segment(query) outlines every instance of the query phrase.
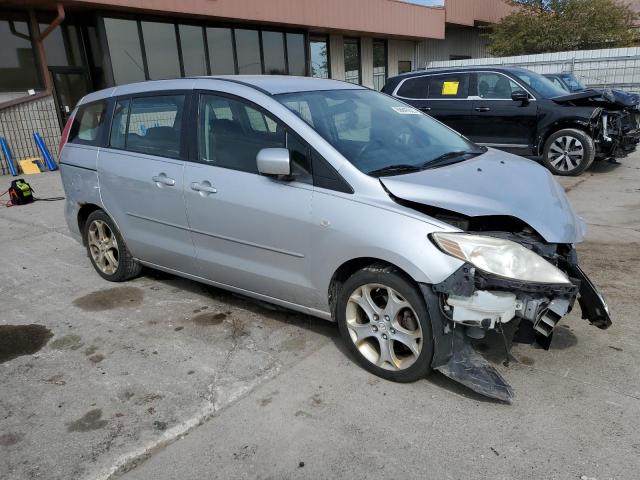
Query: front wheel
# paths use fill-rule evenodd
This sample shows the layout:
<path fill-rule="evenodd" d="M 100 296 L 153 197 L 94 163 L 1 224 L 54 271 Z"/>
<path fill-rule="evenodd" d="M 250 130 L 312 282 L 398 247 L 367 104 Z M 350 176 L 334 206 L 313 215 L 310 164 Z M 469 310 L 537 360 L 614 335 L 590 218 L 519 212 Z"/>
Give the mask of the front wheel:
<path fill-rule="evenodd" d="M 545 143 L 543 150 L 543 163 L 553 174 L 563 176 L 577 176 L 584 172 L 591 164 L 594 160 L 595 156 L 595 149 L 593 139 L 586 133 L 580 130 L 574 129 L 563 129 L 552 134 Z"/>
<path fill-rule="evenodd" d="M 430 365 L 433 353 L 433 344 L 430 321 L 424 299 L 415 284 L 401 272 L 391 266 L 371 266 L 358 271 L 344 283 L 338 295 L 335 312 L 341 335 L 358 362 L 367 370 L 376 375 L 391 381 L 404 382 L 412 382 L 424 377 L 431 371 Z"/>

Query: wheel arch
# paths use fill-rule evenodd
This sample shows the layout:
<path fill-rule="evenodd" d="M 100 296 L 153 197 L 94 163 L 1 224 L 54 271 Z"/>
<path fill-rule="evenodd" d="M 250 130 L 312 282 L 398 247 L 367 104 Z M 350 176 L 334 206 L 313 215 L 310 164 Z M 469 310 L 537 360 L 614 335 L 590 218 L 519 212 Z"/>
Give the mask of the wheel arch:
<path fill-rule="evenodd" d="M 336 302 L 339 290 L 342 284 L 356 272 L 366 267 L 377 266 L 381 268 L 392 267 L 402 274 L 418 288 L 418 282 L 406 270 L 391 262 L 380 258 L 372 257 L 358 257 L 343 262 L 334 272 L 329 283 L 327 294 L 331 313 L 334 319 Z"/>
<path fill-rule="evenodd" d="M 587 121 L 580 119 L 568 119 L 555 122 L 551 125 L 539 136 L 536 149 L 536 155 L 543 155 L 544 146 L 551 135 L 561 130 L 568 129 L 574 129 L 579 130 L 590 136 L 595 141 L 594 134 L 592 125 Z"/>
<path fill-rule="evenodd" d="M 98 210 L 104 210 L 101 206 L 91 203 L 86 203 L 81 206 L 78 212 L 77 217 L 78 227 L 82 237 L 83 246 L 85 244 L 84 231 L 86 224 L 86 222 L 90 214 Z"/>

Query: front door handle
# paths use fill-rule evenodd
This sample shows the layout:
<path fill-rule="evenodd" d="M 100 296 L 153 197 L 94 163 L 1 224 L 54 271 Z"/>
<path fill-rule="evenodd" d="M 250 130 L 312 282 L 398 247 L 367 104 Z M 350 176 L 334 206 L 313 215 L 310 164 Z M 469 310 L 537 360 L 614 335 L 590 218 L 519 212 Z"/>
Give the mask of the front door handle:
<path fill-rule="evenodd" d="M 175 179 L 169 177 L 163 172 L 158 175 L 152 177 L 152 181 L 154 181 L 159 187 L 163 185 L 170 186 L 175 186 L 176 182 Z"/>
<path fill-rule="evenodd" d="M 210 182 L 206 180 L 200 183 L 196 182 L 191 183 L 191 189 L 198 192 L 203 196 L 208 196 L 208 195 L 217 193 L 217 189 L 212 186 Z"/>
<path fill-rule="evenodd" d="M 475 111 L 480 112 L 486 112 L 492 110 L 488 107 L 477 107 L 476 106 Z"/>
<path fill-rule="evenodd" d="M 431 111 L 431 107 L 423 107 L 419 109 L 424 112 L 429 112 Z"/>

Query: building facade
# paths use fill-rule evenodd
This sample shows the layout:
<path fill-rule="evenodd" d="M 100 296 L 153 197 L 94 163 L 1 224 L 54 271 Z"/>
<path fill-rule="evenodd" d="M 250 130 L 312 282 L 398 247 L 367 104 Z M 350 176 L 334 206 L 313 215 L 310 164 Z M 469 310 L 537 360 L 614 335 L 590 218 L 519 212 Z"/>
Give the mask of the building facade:
<path fill-rule="evenodd" d="M 0 136 L 6 138 L 17 159 L 38 155 L 30 135 L 38 130 L 55 156 L 61 127 L 77 101 L 88 92 L 116 85 L 153 79 L 226 74 L 273 74 L 313 76 L 337 79 L 381 89 L 388 77 L 425 66 L 429 61 L 484 56 L 486 49 L 481 27 L 496 21 L 508 12 L 510 7 L 500 0 L 183 0 L 4 0 L 0 7 Z"/>

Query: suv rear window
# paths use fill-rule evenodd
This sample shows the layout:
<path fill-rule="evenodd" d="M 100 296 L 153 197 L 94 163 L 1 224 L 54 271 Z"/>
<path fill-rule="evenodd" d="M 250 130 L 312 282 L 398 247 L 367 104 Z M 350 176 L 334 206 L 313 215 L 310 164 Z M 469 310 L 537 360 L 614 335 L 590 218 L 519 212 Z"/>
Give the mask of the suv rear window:
<path fill-rule="evenodd" d="M 422 99 L 427 98 L 428 94 L 428 87 L 429 77 L 413 77 L 405 80 L 397 91 L 396 95 L 400 97 L 414 99 Z"/>
<path fill-rule="evenodd" d="M 444 74 L 430 77 L 429 82 L 429 94 L 428 98 L 468 98 L 469 82 L 469 74 Z"/>
<path fill-rule="evenodd" d="M 97 145 L 101 139 L 100 135 L 104 128 L 106 112 L 106 102 L 101 101 L 80 106 L 73 120 L 69 135 L 68 142 L 89 145 Z"/>

